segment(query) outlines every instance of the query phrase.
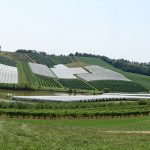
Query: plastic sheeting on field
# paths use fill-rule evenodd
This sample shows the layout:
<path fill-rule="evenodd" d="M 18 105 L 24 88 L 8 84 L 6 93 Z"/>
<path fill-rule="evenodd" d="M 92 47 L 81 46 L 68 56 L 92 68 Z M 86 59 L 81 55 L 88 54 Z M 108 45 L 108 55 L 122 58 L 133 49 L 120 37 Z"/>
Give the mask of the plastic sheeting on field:
<path fill-rule="evenodd" d="M 16 84 L 18 83 L 18 71 L 16 67 L 9 66 L 1 64 L 0 65 L 0 83 L 3 83 Z"/>
<path fill-rule="evenodd" d="M 78 74 L 78 77 L 87 81 L 102 80 L 116 80 L 131 81 L 119 73 L 118 72 L 114 72 L 114 71 L 103 68 L 99 66 L 93 65 L 89 66 L 83 67 L 91 73 L 84 73 Z"/>
<path fill-rule="evenodd" d="M 134 94 L 136 95 L 132 94 L 121 94 L 117 93 L 119 94 L 110 94 L 94 95 L 80 95 L 72 96 L 74 95 L 69 96 L 71 95 L 65 96 L 66 95 L 62 96 L 63 95 L 59 96 L 13 96 L 14 101 L 15 100 L 32 101 L 61 101 L 65 102 L 78 101 L 90 101 L 101 100 L 99 101 L 106 100 L 121 100 L 121 99 L 125 100 L 125 99 L 127 100 L 138 99 L 136 100 L 141 99 L 150 99 L 150 95 L 144 94 L 140 95 Z"/>
<path fill-rule="evenodd" d="M 46 65 L 33 63 L 29 63 L 30 66 L 33 73 L 44 76 L 53 77 L 55 77 L 54 73 L 49 69 Z"/>
<path fill-rule="evenodd" d="M 65 79 L 75 79 L 78 78 L 74 75 L 82 73 L 86 73 L 88 72 L 84 69 L 80 67 L 76 68 L 69 68 L 64 65 L 60 64 L 58 65 L 56 65 L 52 68 L 51 69 L 55 74 L 58 78 Z"/>

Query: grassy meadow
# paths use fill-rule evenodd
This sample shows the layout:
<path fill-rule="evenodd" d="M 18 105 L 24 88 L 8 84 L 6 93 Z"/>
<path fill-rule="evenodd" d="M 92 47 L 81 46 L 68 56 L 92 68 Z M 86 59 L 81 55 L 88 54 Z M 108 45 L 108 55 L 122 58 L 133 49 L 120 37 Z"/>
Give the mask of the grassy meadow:
<path fill-rule="evenodd" d="M 63 120 L 36 120 L 28 119 L 30 120 L 14 119 L 8 119 L 0 118 L 0 149 L 3 150 L 39 150 L 37 149 L 44 150 L 111 150 L 146 150 L 150 149 L 150 142 L 149 144 L 150 136 L 150 116 L 144 117 L 119 118 L 96 119 L 88 120 L 84 119 L 72 120 L 65 119 Z"/>

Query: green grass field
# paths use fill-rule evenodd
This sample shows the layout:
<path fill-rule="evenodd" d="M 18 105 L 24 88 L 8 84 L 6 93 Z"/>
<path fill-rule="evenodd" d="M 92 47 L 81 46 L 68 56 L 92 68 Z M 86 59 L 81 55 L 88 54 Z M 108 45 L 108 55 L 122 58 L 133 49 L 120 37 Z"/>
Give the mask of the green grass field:
<path fill-rule="evenodd" d="M 10 119 L 6 119 L 0 118 L 0 149 L 3 150 L 39 150 L 37 149 L 44 150 L 111 150 L 146 150 L 150 149 L 150 125 L 149 127 L 150 121 L 150 117 L 126 118 L 103 119 L 83 120 L 32 120 Z"/>
<path fill-rule="evenodd" d="M 120 73 L 131 80 L 140 84 L 144 87 L 148 89 L 149 91 L 150 89 L 150 83 L 149 85 L 150 81 L 150 77 L 148 76 L 138 74 L 127 72 L 125 72 L 121 70 L 116 68 L 100 59 L 96 58 L 88 57 L 77 57 L 78 60 L 86 64 L 97 65 L 98 65 L 105 68 L 115 71 Z"/>

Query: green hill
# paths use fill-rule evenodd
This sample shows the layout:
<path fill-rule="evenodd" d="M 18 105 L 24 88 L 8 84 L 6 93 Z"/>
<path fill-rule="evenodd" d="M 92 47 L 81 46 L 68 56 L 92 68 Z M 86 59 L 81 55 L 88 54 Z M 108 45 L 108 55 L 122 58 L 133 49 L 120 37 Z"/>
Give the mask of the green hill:
<path fill-rule="evenodd" d="M 98 58 L 86 57 L 75 57 L 79 60 L 78 61 L 86 64 L 97 65 L 105 68 L 108 69 L 115 71 L 120 73 L 131 80 L 137 83 L 138 83 L 147 89 L 150 90 L 150 77 L 145 75 L 142 75 L 134 73 L 126 72 L 114 67 L 111 65 Z M 80 64 L 79 62 L 78 64 Z"/>
<path fill-rule="evenodd" d="M 19 52 L 0 52 L 0 63 L 5 65 L 17 67 L 19 75 L 18 78 L 18 83 L 17 85 L 0 83 L 0 88 L 13 89 L 20 89 L 37 90 L 41 90 L 64 91 L 87 92 L 91 92 L 93 93 L 106 90 L 107 92 L 108 88 L 110 92 L 141 92 L 145 91 L 150 90 L 150 78 L 149 76 L 132 73 L 126 72 L 119 69 L 107 63 L 101 59 L 88 56 L 89 57 L 70 56 L 66 56 L 62 55 L 58 56 L 54 55 L 49 55 L 43 52 L 39 52 L 32 50 L 26 51 L 28 50 L 19 50 Z M 87 65 L 96 65 L 113 71 L 118 72 L 126 77 L 132 81 L 133 82 L 127 81 L 121 81 L 117 80 L 112 81 L 106 80 L 100 81 L 102 80 L 94 81 L 87 81 L 79 77 L 75 79 L 62 79 L 55 77 L 49 77 L 38 75 L 32 72 L 31 68 L 27 62 L 38 63 L 43 64 L 49 67 L 53 67 L 53 65 L 60 64 L 64 64 L 68 67 L 83 67 Z"/>

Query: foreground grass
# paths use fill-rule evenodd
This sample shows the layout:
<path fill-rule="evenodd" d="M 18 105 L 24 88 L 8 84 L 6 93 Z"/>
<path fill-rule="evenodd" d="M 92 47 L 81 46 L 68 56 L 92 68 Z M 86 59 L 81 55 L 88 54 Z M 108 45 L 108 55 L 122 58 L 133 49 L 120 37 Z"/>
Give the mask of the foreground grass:
<path fill-rule="evenodd" d="M 150 138 L 150 134 L 130 133 L 124 133 L 124 131 L 150 131 L 150 117 L 146 117 L 126 118 L 107 119 L 87 120 L 32 120 L 10 119 L 6 119 L 0 118 L 0 149 L 3 150 L 36 150 L 38 149 L 43 150 L 111 150 L 145 150 L 150 149 L 150 144 L 149 142 Z M 106 133 L 102 131 L 123 131 L 119 133 Z"/>

